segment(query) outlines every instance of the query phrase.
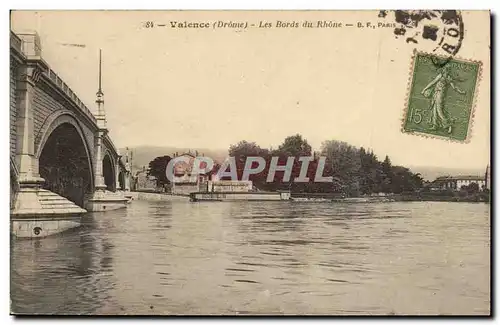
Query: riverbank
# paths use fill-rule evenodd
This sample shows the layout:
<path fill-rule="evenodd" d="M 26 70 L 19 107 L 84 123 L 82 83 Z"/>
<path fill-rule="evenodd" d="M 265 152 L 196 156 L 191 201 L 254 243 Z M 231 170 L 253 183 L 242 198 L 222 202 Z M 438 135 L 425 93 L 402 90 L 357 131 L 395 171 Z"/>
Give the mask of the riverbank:
<path fill-rule="evenodd" d="M 468 195 L 453 195 L 448 193 L 444 195 L 440 193 L 420 193 L 398 194 L 388 194 L 384 196 L 371 196 L 349 197 L 343 197 L 338 193 L 291 193 L 291 200 L 301 202 L 336 202 L 359 203 L 395 202 L 412 202 L 416 201 L 443 202 L 480 202 L 489 203 L 490 197 L 485 193 L 480 193 Z M 190 201 L 189 195 L 173 195 L 169 193 L 150 192 L 142 191 L 140 192 L 131 192 L 126 194 L 134 200 L 157 201 Z M 277 200 L 279 200 L 279 193 L 276 192 Z M 247 198 L 246 201 L 255 201 Z M 258 195 L 263 193 L 254 193 Z"/>
<path fill-rule="evenodd" d="M 338 193 L 292 193 L 291 196 L 294 201 L 311 202 L 321 201 L 361 203 L 376 202 L 401 202 L 424 201 L 447 202 L 482 202 L 486 203 L 490 202 L 490 197 L 489 193 L 483 192 L 468 194 L 461 192 L 418 192 L 414 193 L 392 194 L 368 196 L 348 197 L 344 197 Z"/>
<path fill-rule="evenodd" d="M 392 196 L 395 201 L 424 201 L 447 202 L 481 202 L 488 203 L 490 202 L 490 198 L 489 194 L 481 193 L 474 194 L 468 195 L 443 195 L 432 193 L 417 193 L 413 194 L 400 194 Z"/>

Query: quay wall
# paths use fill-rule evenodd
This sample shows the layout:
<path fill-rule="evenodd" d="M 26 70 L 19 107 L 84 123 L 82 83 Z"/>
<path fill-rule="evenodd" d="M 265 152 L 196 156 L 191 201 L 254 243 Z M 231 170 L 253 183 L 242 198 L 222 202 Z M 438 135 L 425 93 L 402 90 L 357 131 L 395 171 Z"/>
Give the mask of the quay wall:
<path fill-rule="evenodd" d="M 231 193 L 210 192 L 206 193 L 191 193 L 191 197 L 196 200 L 201 200 L 199 201 L 208 200 L 233 201 L 278 201 L 282 200 L 280 193 L 261 193 L 249 192 Z"/>
<path fill-rule="evenodd" d="M 189 196 L 190 193 L 199 191 L 199 189 L 198 184 L 186 183 L 182 184 L 176 184 L 173 186 L 172 187 L 172 193 L 175 195 L 184 195 Z"/>
<path fill-rule="evenodd" d="M 143 192 L 130 192 L 125 195 L 132 198 L 132 200 L 158 201 L 187 201 L 189 200 L 189 196 L 173 195 L 165 193 Z"/>

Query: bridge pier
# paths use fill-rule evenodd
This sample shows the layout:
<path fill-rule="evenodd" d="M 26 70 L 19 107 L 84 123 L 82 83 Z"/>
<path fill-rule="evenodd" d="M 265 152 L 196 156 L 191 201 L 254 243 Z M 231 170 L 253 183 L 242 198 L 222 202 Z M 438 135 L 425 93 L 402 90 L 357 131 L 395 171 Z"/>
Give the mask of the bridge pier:
<path fill-rule="evenodd" d="M 95 191 L 86 201 L 85 207 L 88 211 L 99 212 L 126 208 L 128 200 L 124 195 L 123 191 L 118 191 L 119 183 L 118 179 L 119 169 L 119 165 L 117 161 L 114 165 L 115 172 L 111 175 L 106 175 L 109 177 L 113 177 L 112 183 L 116 191 L 111 191 L 106 184 L 104 173 L 104 162 L 102 149 L 103 135 L 107 133 L 106 129 L 102 128 L 96 135 L 96 158 L 94 174 L 95 176 Z M 105 118 L 98 115 L 97 118 L 99 124 L 99 118 L 103 119 Z M 100 125 L 105 125 L 101 120 Z"/>
<path fill-rule="evenodd" d="M 33 104 L 36 86 L 42 73 L 48 69 L 48 65 L 40 58 L 41 53 L 39 37 L 35 34 L 28 34 L 20 36 L 23 51 L 17 55 L 13 57 L 15 67 L 11 74 L 11 84 L 15 83 L 15 104 L 14 108 L 16 112 L 15 129 L 16 136 L 15 149 L 15 179 L 17 192 L 13 194 L 11 210 L 11 233 L 18 237 L 44 237 L 80 225 L 80 216 L 87 211 L 72 202 L 53 192 L 43 189 L 44 179 L 39 176 L 39 162 L 35 155 L 34 136 L 34 115 Z"/>
<path fill-rule="evenodd" d="M 15 206 L 11 214 L 11 233 L 15 236 L 21 238 L 43 237 L 62 232 L 68 229 L 80 226 L 82 214 L 86 213 L 87 211 L 77 206 L 72 202 L 50 191 L 38 188 L 23 188 L 22 185 L 19 191 L 16 195 Z"/>
<path fill-rule="evenodd" d="M 121 191 L 113 192 L 105 190 L 96 190 L 91 197 L 87 199 L 86 204 L 86 208 L 88 211 L 99 212 L 114 210 L 124 208 L 126 208 L 128 200 Z"/>
<path fill-rule="evenodd" d="M 103 93 L 101 87 L 101 61 L 100 59 L 99 72 L 99 87 L 96 101 L 98 108 L 96 119 L 98 130 L 95 135 L 95 176 L 95 191 L 91 197 L 87 200 L 86 205 L 87 210 L 92 211 L 106 211 L 126 208 L 128 200 L 125 196 L 123 192 L 118 191 L 119 183 L 118 177 L 119 171 L 119 164 L 120 156 L 117 151 L 117 158 L 114 164 L 110 164 L 114 169 L 114 175 L 108 175 L 108 177 L 115 177 L 111 182 L 106 182 L 104 172 L 104 156 L 103 145 L 105 140 L 105 137 L 108 132 L 104 107 Z M 114 183 L 115 192 L 109 191 L 107 188 L 107 183 Z"/>

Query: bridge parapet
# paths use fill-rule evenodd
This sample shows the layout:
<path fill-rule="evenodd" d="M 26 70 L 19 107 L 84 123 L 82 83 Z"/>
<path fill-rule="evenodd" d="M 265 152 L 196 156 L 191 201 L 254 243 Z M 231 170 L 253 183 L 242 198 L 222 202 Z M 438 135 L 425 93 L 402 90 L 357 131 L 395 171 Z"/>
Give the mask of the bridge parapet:
<path fill-rule="evenodd" d="M 82 112 L 93 121 L 96 122 L 96 118 L 95 117 L 89 108 L 85 105 L 71 88 L 56 74 L 56 72 L 49 67 L 43 74 L 54 83 L 63 93 L 67 95 Z"/>
<path fill-rule="evenodd" d="M 43 66 L 48 67 L 42 71 L 42 75 L 52 82 L 55 87 L 57 88 L 69 98 L 80 111 L 94 122 L 96 122 L 96 119 L 92 112 L 81 100 L 77 95 L 63 80 L 41 57 L 42 51 L 40 40 L 38 34 L 35 32 L 29 32 L 17 34 L 11 31 L 10 35 L 11 49 L 18 53 L 17 54 L 22 56 L 26 61 L 42 61 Z"/>
<path fill-rule="evenodd" d="M 22 52 L 22 41 L 15 33 L 11 31 L 10 36 L 10 41 L 11 47 L 15 49 L 19 52 Z"/>

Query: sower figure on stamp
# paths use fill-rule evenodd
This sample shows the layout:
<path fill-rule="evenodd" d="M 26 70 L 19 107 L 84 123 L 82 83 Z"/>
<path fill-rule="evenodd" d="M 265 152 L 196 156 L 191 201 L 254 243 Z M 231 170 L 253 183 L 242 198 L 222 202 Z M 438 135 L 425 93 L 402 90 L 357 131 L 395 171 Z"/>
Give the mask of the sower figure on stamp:
<path fill-rule="evenodd" d="M 439 73 L 422 91 L 423 95 L 428 98 L 432 96 L 430 108 L 432 111 L 432 125 L 431 129 L 435 130 L 439 127 L 439 123 L 441 124 L 442 128 L 447 129 L 448 134 L 452 132 L 452 124 L 449 118 L 444 114 L 444 100 L 448 86 L 449 86 L 460 94 L 465 94 L 465 91 L 461 89 L 453 83 L 453 79 L 451 75 L 449 65 L 446 65 L 439 69 Z"/>

